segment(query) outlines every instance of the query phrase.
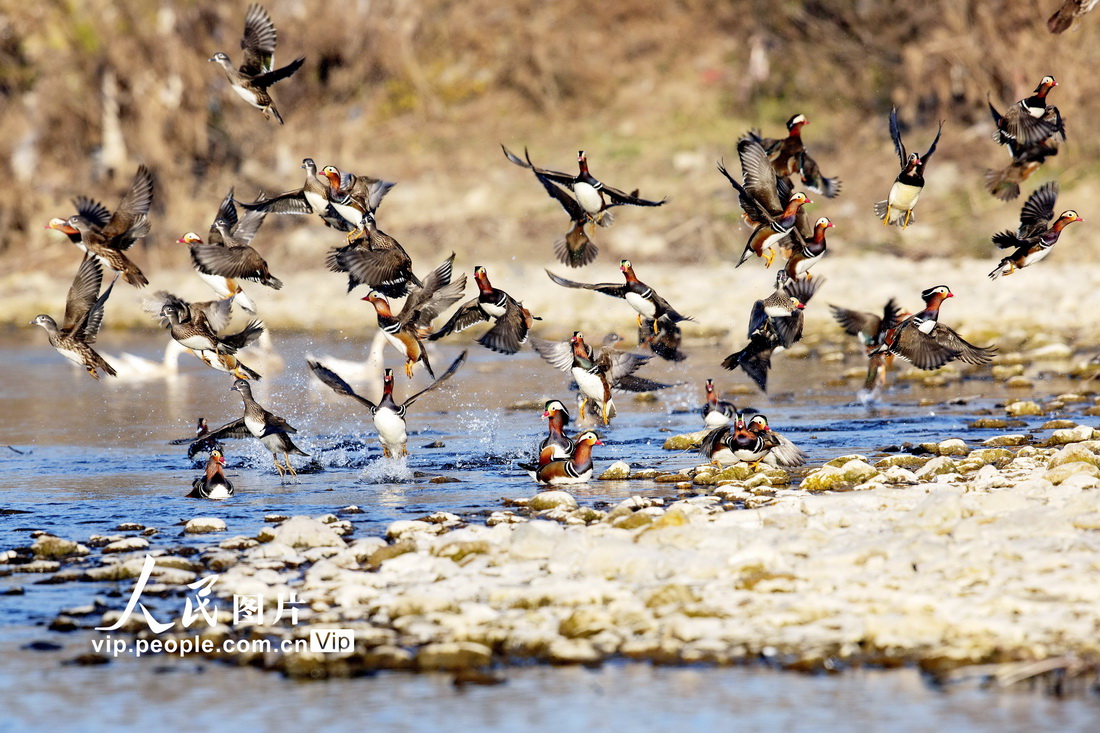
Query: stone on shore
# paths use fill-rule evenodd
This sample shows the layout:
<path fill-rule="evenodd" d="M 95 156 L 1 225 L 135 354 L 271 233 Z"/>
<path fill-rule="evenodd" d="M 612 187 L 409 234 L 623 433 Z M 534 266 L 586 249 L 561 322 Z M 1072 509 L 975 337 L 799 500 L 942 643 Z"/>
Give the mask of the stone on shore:
<path fill-rule="evenodd" d="M 199 534 L 221 532 L 226 531 L 227 526 L 224 520 L 214 517 L 197 517 L 188 521 L 185 526 L 184 532 L 188 534 Z"/>

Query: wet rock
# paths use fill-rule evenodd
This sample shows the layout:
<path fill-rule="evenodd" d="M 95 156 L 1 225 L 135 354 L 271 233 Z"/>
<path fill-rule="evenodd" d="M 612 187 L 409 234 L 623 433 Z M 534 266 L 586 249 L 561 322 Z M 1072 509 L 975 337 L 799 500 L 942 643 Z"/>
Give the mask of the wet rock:
<path fill-rule="evenodd" d="M 533 511 L 545 511 L 557 508 L 574 509 L 578 506 L 575 498 L 567 492 L 558 490 L 541 491 L 529 499 L 527 506 Z"/>
<path fill-rule="evenodd" d="M 90 547 L 95 548 L 100 548 L 104 547 L 112 542 L 125 539 L 125 535 L 113 535 L 109 536 L 93 535 L 88 540 L 86 544 Z"/>
<path fill-rule="evenodd" d="M 417 546 L 411 540 L 403 540 L 389 545 L 385 545 L 374 550 L 369 556 L 363 564 L 368 570 L 374 570 L 380 567 L 384 561 L 415 551 Z"/>
<path fill-rule="evenodd" d="M 799 485 L 801 489 L 812 492 L 833 490 L 845 487 L 847 483 L 841 469 L 834 466 L 824 466 L 805 477 Z"/>
<path fill-rule="evenodd" d="M 430 479 L 429 478 L 429 483 L 436 484 L 441 484 L 458 483 L 462 481 L 460 479 L 448 476 L 436 476 Z"/>
<path fill-rule="evenodd" d="M 288 515 L 276 514 L 269 514 L 264 517 L 264 523 L 275 523 L 275 524 L 283 522 L 290 518 Z"/>
<path fill-rule="evenodd" d="M 592 643 L 584 639 L 571 639 L 557 638 L 550 644 L 547 654 L 547 660 L 553 664 L 590 664 L 600 661 L 601 656 Z"/>
<path fill-rule="evenodd" d="M 72 540 L 63 539 L 49 534 L 45 534 L 37 537 L 31 548 L 36 557 L 48 560 L 74 556 L 86 556 L 91 551 L 86 547 Z"/>
<path fill-rule="evenodd" d="M 704 438 L 710 431 L 709 429 L 668 437 L 662 446 L 664 450 L 679 450 L 681 451 L 696 448 L 701 444 Z"/>
<path fill-rule="evenodd" d="M 156 557 L 156 566 L 159 568 L 172 568 L 196 573 L 203 570 L 203 564 L 178 555 L 164 555 Z"/>
<path fill-rule="evenodd" d="M 197 534 L 221 532 L 226 531 L 227 527 L 225 521 L 216 517 L 197 517 L 188 521 L 184 528 L 184 532 L 188 534 Z"/>
<path fill-rule="evenodd" d="M 655 483 L 663 484 L 672 483 L 686 483 L 690 484 L 692 477 L 682 473 L 673 473 L 669 474 L 660 474 L 654 478 Z"/>
<path fill-rule="evenodd" d="M 824 465 L 840 468 L 850 461 L 857 460 L 867 463 L 867 459 L 866 456 L 854 454 L 846 455 L 835 458 L 825 463 Z"/>
<path fill-rule="evenodd" d="M 622 480 L 630 477 L 630 467 L 628 463 L 620 460 L 613 463 L 599 476 L 599 480 Z"/>
<path fill-rule="evenodd" d="M 1070 477 L 1076 474 L 1081 474 L 1096 478 L 1100 478 L 1100 469 L 1092 463 L 1088 463 L 1081 461 L 1073 461 L 1075 462 L 1064 463 L 1054 468 L 1048 469 L 1044 475 L 1045 479 L 1056 485 L 1061 483 Z"/>
<path fill-rule="evenodd" d="M 88 569 L 85 574 L 89 581 L 113 581 L 124 580 L 138 577 L 141 573 L 143 564 L 143 558 L 135 558 L 125 562 L 100 566 Z"/>
<path fill-rule="evenodd" d="M 958 439 L 948 439 L 937 444 L 937 454 L 941 456 L 949 456 L 966 455 L 969 450 L 964 440 Z"/>
<path fill-rule="evenodd" d="M 134 536 L 113 542 L 105 546 L 102 550 L 104 554 L 130 552 L 147 549 L 150 545 L 149 541 L 143 537 L 138 537 Z"/>
<path fill-rule="evenodd" d="M 1045 446 L 1053 446 L 1092 440 L 1094 433 L 1093 428 L 1085 425 L 1080 425 L 1070 429 L 1065 429 L 1057 430 L 1042 444 Z"/>
<path fill-rule="evenodd" d="M 387 528 L 386 538 L 390 540 L 397 540 L 405 538 L 413 538 L 417 535 L 435 535 L 444 532 L 445 528 L 442 526 L 419 520 L 399 520 L 391 523 Z"/>
<path fill-rule="evenodd" d="M 82 654 L 67 662 L 69 664 L 80 666 L 98 666 L 105 665 L 110 663 L 110 659 L 104 655 L 91 652 Z"/>
<path fill-rule="evenodd" d="M 384 644 L 368 649 L 363 656 L 364 666 L 368 669 L 395 670 L 410 670 L 415 668 L 416 662 L 415 658 L 411 652 L 399 647 Z"/>
<path fill-rule="evenodd" d="M 25 594 L 25 589 L 21 586 L 10 586 L 0 591 L 0 596 L 21 596 Z"/>
<path fill-rule="evenodd" d="M 1069 345 L 1062 343 L 1050 343 L 1027 352 L 1027 358 L 1033 361 L 1040 361 L 1044 360 L 1053 361 L 1066 360 L 1072 357 L 1073 351 Z"/>
<path fill-rule="evenodd" d="M 602 608 L 586 607 L 575 610 L 560 622 L 558 632 L 561 636 L 569 638 L 585 638 L 593 636 L 605 630 L 615 628 L 615 624 L 610 613 Z"/>
<path fill-rule="evenodd" d="M 1005 386 L 1010 389 L 1029 390 L 1034 387 L 1033 383 L 1027 378 L 1020 375 L 1009 377 L 1005 382 Z"/>
<path fill-rule="evenodd" d="M 52 560 L 36 560 L 13 566 L 12 573 L 54 573 L 58 571 L 60 567 L 60 562 Z"/>
<path fill-rule="evenodd" d="M 1008 434 L 993 437 L 983 441 L 983 445 L 992 447 L 1013 446 L 1022 446 L 1027 444 L 1031 441 L 1028 436 L 1020 434 Z"/>
<path fill-rule="evenodd" d="M 1048 469 L 1072 462 L 1084 462 L 1095 466 L 1100 467 L 1100 456 L 1098 454 L 1081 443 L 1071 443 L 1056 452 L 1051 458 L 1047 465 Z"/>
<path fill-rule="evenodd" d="M 237 555 L 232 552 L 214 552 L 206 558 L 206 565 L 208 569 L 214 572 L 221 573 L 238 564 L 239 560 Z"/>
<path fill-rule="evenodd" d="M 882 472 L 881 476 L 888 484 L 910 485 L 919 482 L 915 473 L 899 466 L 891 466 Z"/>
<path fill-rule="evenodd" d="M 227 550 L 244 550 L 255 546 L 260 543 L 255 538 L 243 536 L 236 536 L 226 539 L 219 543 L 218 547 Z"/>
<path fill-rule="evenodd" d="M 64 648 L 63 645 L 48 641 L 34 641 L 19 647 L 24 650 L 46 652 L 58 651 Z"/>
<path fill-rule="evenodd" d="M 754 472 L 751 466 L 744 462 L 740 462 L 731 466 L 724 468 L 714 475 L 715 483 L 719 483 L 731 481 L 744 481 L 750 478 Z"/>
<path fill-rule="evenodd" d="M 1049 420 L 1042 425 L 1039 429 L 1046 430 L 1071 429 L 1077 427 L 1077 423 L 1071 420 L 1057 419 Z"/>
<path fill-rule="evenodd" d="M 79 624 L 77 620 L 67 615 L 59 615 L 52 620 L 48 626 L 48 630 L 65 633 L 75 631 L 79 628 Z"/>
<path fill-rule="evenodd" d="M 345 547 L 346 543 L 332 526 L 316 519 L 306 516 L 294 516 L 273 528 L 264 527 L 256 538 L 261 542 L 272 542 L 296 549 L 320 547 Z"/>
<path fill-rule="evenodd" d="M 337 515 L 352 515 L 365 513 L 359 506 L 355 505 L 350 505 L 336 511 Z"/>
<path fill-rule="evenodd" d="M 897 467 L 913 470 L 921 467 L 931 459 L 927 456 L 920 456 L 904 453 L 881 459 L 874 464 L 879 470 Z"/>
<path fill-rule="evenodd" d="M 1003 429 L 1009 427 L 1009 421 L 1001 418 L 995 418 L 983 417 L 975 420 L 968 424 L 968 427 L 974 429 Z"/>
<path fill-rule="evenodd" d="M 932 459 L 916 472 L 917 479 L 928 480 L 935 476 L 958 472 L 958 467 L 955 462 L 945 456 L 939 456 Z"/>
<path fill-rule="evenodd" d="M 526 522 L 526 518 L 518 515 L 510 511 L 493 511 L 486 520 L 486 526 L 491 527 L 503 524 L 514 524 Z"/>
<path fill-rule="evenodd" d="M 1024 374 L 1024 364 L 994 364 L 991 368 L 991 374 L 994 379 L 1000 381 L 1005 381 L 1012 377 Z"/>
<path fill-rule="evenodd" d="M 461 669 L 483 667 L 489 665 L 492 659 L 492 653 L 490 648 L 480 643 L 465 641 L 427 644 L 416 653 L 416 667 L 423 671 L 453 671 Z"/>
<path fill-rule="evenodd" d="M 1036 403 L 1032 401 L 1016 401 L 1005 405 L 1005 409 L 1008 415 L 1016 417 L 1032 415 L 1042 415 L 1044 410 Z"/>
<path fill-rule="evenodd" d="M 491 552 L 492 546 L 487 540 L 467 540 L 446 543 L 433 549 L 432 554 L 439 557 L 446 557 L 457 563 L 461 563 L 466 557 L 473 555 L 484 555 Z"/>
<path fill-rule="evenodd" d="M 115 531 L 142 531 L 146 529 L 145 525 L 131 522 L 123 522 L 116 526 Z"/>
<path fill-rule="evenodd" d="M 1014 454 L 1006 449 L 1002 448 L 984 448 L 971 451 L 967 456 L 967 460 L 977 462 L 983 465 L 992 464 L 999 468 L 1004 466 L 1014 458 Z"/>

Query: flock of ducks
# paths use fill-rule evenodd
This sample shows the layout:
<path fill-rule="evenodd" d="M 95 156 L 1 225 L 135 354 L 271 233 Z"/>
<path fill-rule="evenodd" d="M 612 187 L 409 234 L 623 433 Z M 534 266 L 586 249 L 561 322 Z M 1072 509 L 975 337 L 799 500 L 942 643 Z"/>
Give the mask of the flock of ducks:
<path fill-rule="evenodd" d="M 329 364 L 307 359 L 311 373 L 336 393 L 356 400 L 370 412 L 386 457 L 407 455 L 406 411 L 418 398 L 446 383 L 466 363 L 465 351 L 437 378 L 426 344 L 483 324 L 491 324 L 476 340 L 489 350 L 512 355 L 528 344 L 552 366 L 571 375 L 578 389 L 580 418 L 597 417 L 606 427 L 615 416 L 614 392 L 647 392 L 672 386 L 636 375 L 652 357 L 682 361 L 680 324 L 691 321 L 638 277 L 630 260 L 620 261 L 623 282 L 585 284 L 546 270 L 550 280 L 564 288 L 590 290 L 622 300 L 637 313 L 639 346 L 652 354 L 630 353 L 609 342 L 591 345 L 579 330 L 567 341 L 548 341 L 529 333 L 538 318 L 510 294 L 493 285 L 484 266 L 472 268 L 478 294 L 458 306 L 440 327 L 434 322 L 464 297 L 466 275 L 453 276 L 455 254 L 421 277 L 400 242 L 377 227 L 377 210 L 395 183 L 302 160 L 305 179 L 300 187 L 270 197 L 262 191 L 253 202 L 237 202 L 232 188 L 220 203 L 205 239 L 193 231 L 182 236 L 195 271 L 218 298 L 195 303 L 164 290 L 144 296 L 143 309 L 168 331 L 176 348 L 231 376 L 243 403 L 243 416 L 211 431 L 202 420 L 188 453 L 209 452 L 205 474 L 195 479 L 193 497 L 224 498 L 234 491 L 224 472 L 223 439 L 255 437 L 270 451 L 280 477 L 297 475 L 289 456 L 308 456 L 294 442 L 295 427 L 254 400 L 249 382 L 262 376 L 238 357 L 266 333 L 255 299 L 242 288 L 244 281 L 277 290 L 284 286 L 253 243 L 267 214 L 313 216 L 345 236 L 324 259 L 329 270 L 347 277 L 347 292 L 365 285 L 381 336 L 403 357 L 405 375 L 411 379 L 418 364 L 433 379 L 430 385 L 397 402 L 393 369 L 384 369 L 382 398 L 376 402 L 358 394 Z M 772 294 L 755 301 L 748 318 L 747 345 L 720 362 L 726 370 L 741 370 L 765 392 L 773 356 L 802 339 L 805 309 L 824 280 L 810 273 L 826 252 L 831 219 L 823 216 L 811 222 L 804 208 L 814 202 L 802 188 L 831 200 L 841 192 L 840 180 L 826 177 L 803 143 L 804 114 L 789 118 L 785 137 L 767 138 L 752 130 L 736 142 L 740 176 L 718 163 L 718 169 L 732 187 L 750 233 L 736 267 L 757 257 L 768 267 L 782 255 Z M 118 373 L 93 347 L 117 278 L 138 289 L 149 281 L 127 254 L 135 242 L 149 233 L 154 174 L 142 165 L 114 211 L 83 195 L 72 200 L 77 213 L 48 222 L 85 253 L 67 297 L 62 325 L 44 313 L 31 322 L 46 329 L 52 347 L 96 378 Z M 910 315 L 891 298 L 879 315 L 830 306 L 839 325 L 864 343 L 869 359 L 867 390 L 884 383 L 890 359 L 899 355 L 921 369 L 936 369 L 953 360 L 988 365 L 996 348 L 972 345 L 939 319 L 941 305 L 955 294 L 944 284 L 923 291 L 924 309 Z M 599 257 L 594 232 L 613 223 L 615 207 L 658 207 L 668 202 L 610 186 L 593 176 L 585 151 L 578 153 L 576 175 L 544 168 L 503 148 L 506 159 L 528 171 L 569 216 L 569 230 L 553 245 L 556 258 L 568 268 L 583 268 Z M 1062 115 L 1046 98 L 1058 82 L 1046 75 L 1033 93 L 1001 114 L 991 105 L 995 140 L 1009 149 L 1010 164 L 986 175 L 988 190 L 1008 201 L 1066 137 Z M 723 402 L 708 378 L 703 422 L 710 430 L 700 448 L 706 459 L 719 464 L 741 461 L 797 466 L 805 462 L 805 453 L 771 429 L 764 415 Z M 268 13 L 257 4 L 246 13 L 241 65 L 235 69 L 226 53 L 215 54 L 235 94 L 283 124 L 268 89 L 301 69 L 304 57 L 278 69 L 273 66 L 277 31 Z M 1083 220 L 1073 209 L 1054 216 L 1058 185 L 1050 181 L 1026 198 L 1016 230 L 994 234 L 993 244 L 1010 251 L 989 276 L 1008 276 L 1045 258 L 1068 224 Z M 523 465 L 540 484 L 587 482 L 592 473 L 592 447 L 603 443 L 595 429 L 567 437 L 568 410 L 555 398 L 544 405 L 549 434 L 538 448 L 537 462 Z M 906 150 L 896 109 L 890 112 L 889 127 L 901 168 L 885 199 L 872 207 L 885 226 L 911 227 L 924 184 L 924 173 L 943 132 L 943 122 L 924 154 Z M 104 268 L 116 274 L 104 290 Z M 405 298 L 396 313 L 391 300 Z"/>

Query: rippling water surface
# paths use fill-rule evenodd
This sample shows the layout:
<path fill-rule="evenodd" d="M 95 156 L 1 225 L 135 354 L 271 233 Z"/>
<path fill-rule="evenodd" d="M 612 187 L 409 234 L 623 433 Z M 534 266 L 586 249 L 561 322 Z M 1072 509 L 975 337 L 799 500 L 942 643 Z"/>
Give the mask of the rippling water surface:
<path fill-rule="evenodd" d="M 0 403 L 0 550 L 29 545 L 35 529 L 84 542 L 94 534 L 112 535 L 120 522 L 134 522 L 161 530 L 149 539 L 154 548 L 210 545 L 210 539 L 182 535 L 180 523 L 198 515 L 224 518 L 230 535 L 255 535 L 267 514 L 323 514 L 356 504 L 364 513 L 349 516 L 358 537 L 381 533 L 389 522 L 447 510 L 475 522 L 503 507 L 502 497 L 529 497 L 537 488 L 515 462 L 527 459 L 545 431 L 540 402 L 554 396 L 573 406 L 567 378 L 528 352 L 504 358 L 473 345 L 466 365 L 448 385 L 421 398 L 409 411 L 410 456 L 403 460 L 383 460 L 368 413 L 355 401 L 334 395 L 307 371 L 304 354 L 354 360 L 365 357 L 366 345 L 359 340 L 297 336 L 277 340 L 277 351 L 283 362 L 248 359 L 266 377 L 254 387 L 256 400 L 297 427 L 296 443 L 312 456 L 312 467 L 294 483 L 281 484 L 266 450 L 252 439 L 225 443 L 229 475 L 238 493 L 225 503 L 185 498 L 199 469 L 186 458 L 186 447 L 168 445 L 170 439 L 191 435 L 199 415 L 215 427 L 242 415 L 241 398 L 229 389 L 232 380 L 185 355 L 176 376 L 95 382 L 54 352 L 37 331 L 0 341 Z M 846 453 L 869 454 L 886 445 L 961 437 L 973 443 L 999 431 L 969 430 L 966 424 L 1010 397 L 1003 385 L 979 378 L 936 390 L 899 383 L 873 411 L 854 398 L 858 382 L 837 380 L 843 369 L 861 366 L 857 357 L 846 363 L 776 358 L 770 394 L 727 398 L 767 413 L 773 427 L 806 450 L 812 466 Z M 748 381 L 716 366 L 725 352 L 700 348 L 681 366 L 654 361 L 640 375 L 685 383 L 660 393 L 656 402 L 638 402 L 629 395 L 616 397 L 619 413 L 595 453 L 596 473 L 615 460 L 670 469 L 697 465 L 697 456 L 672 454 L 660 448 L 667 435 L 701 429 L 702 380 L 712 376 L 720 388 Z M 12 643 L 31 626 L 52 618 L 60 607 L 87 602 L 112 584 L 39 585 L 32 576 L 0 577 L 0 592 L 19 584 L 25 595 L 0 596 L 0 642 Z M 635 494 L 675 497 L 670 486 L 644 482 L 592 482 L 573 491 L 581 503 L 614 503 Z M 110 335 L 104 352 L 128 351 L 155 360 L 163 344 L 146 337 Z M 828 688 L 825 679 L 740 673 L 777 689 L 795 683 L 816 691 Z M 420 375 L 409 383 L 391 351 L 385 358 L 398 371 L 397 399 L 427 384 Z M 1044 395 L 1082 388 L 1055 376 L 1038 383 Z M 398 675 L 384 678 L 410 694 L 434 683 Z M 740 685 L 731 671 L 706 671 L 718 687 Z M 600 696 L 598 677 L 562 695 Z M 368 397 L 373 392 L 367 377 L 342 372 L 346 380 Z M 432 361 L 442 370 L 460 351 L 447 344 Z M 522 679 L 562 678 L 577 672 L 524 671 Z M 285 683 L 250 674 L 250 686 L 274 690 Z M 639 677 L 642 688 L 663 685 L 667 679 L 657 672 Z M 11 685 L 14 668 L 5 663 L 0 688 Z M 107 698 L 125 699 L 129 688 L 110 691 Z M 429 483 L 434 475 L 458 479 L 452 483 Z M 1036 429 L 1046 418 L 1029 418 L 1029 428 Z M 420 727 L 410 717 L 395 727 Z"/>

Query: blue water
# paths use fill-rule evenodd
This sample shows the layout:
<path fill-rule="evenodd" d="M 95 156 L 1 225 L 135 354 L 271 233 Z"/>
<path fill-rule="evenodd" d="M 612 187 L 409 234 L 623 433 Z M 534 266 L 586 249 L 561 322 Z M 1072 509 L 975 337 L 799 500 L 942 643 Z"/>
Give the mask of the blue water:
<path fill-rule="evenodd" d="M 540 407 L 509 409 L 510 405 L 556 397 L 573 406 L 567 378 L 528 352 L 505 358 L 474 346 L 466 366 L 447 386 L 421 398 L 409 411 L 410 455 L 406 461 L 383 460 L 368 414 L 357 402 L 335 396 L 306 370 L 303 355 L 308 352 L 352 359 L 365 353 L 364 343 L 292 336 L 276 342 L 285 367 L 268 369 L 254 390 L 258 401 L 299 428 L 295 440 L 323 470 L 301 474 L 295 483 L 281 483 L 267 451 L 252 439 L 225 443 L 228 473 L 238 493 L 225 503 L 185 498 L 199 469 L 169 440 L 189 435 L 200 414 L 214 427 L 241 416 L 241 397 L 228 389 L 232 380 L 187 356 L 177 377 L 139 382 L 94 382 L 42 343 L 21 335 L 0 345 L 0 402 L 0 510 L 23 512 L 0 514 L 0 550 L 30 546 L 35 529 L 84 542 L 94 535 L 134 535 L 114 529 L 123 521 L 159 529 L 150 539 L 153 549 L 206 548 L 231 535 L 255 535 L 269 514 L 328 514 L 354 504 L 364 513 L 341 516 L 354 524 L 354 537 L 379 535 L 390 522 L 447 510 L 475 523 L 503 507 L 502 498 L 530 497 L 538 488 L 515 463 L 527 459 L 546 430 Z M 508 685 L 456 693 L 434 676 L 384 675 L 368 680 L 299 686 L 269 675 L 222 668 L 147 677 L 142 672 L 163 662 L 153 659 L 126 663 L 133 686 L 118 683 L 120 664 L 110 666 L 112 683 L 97 691 L 99 708 L 132 707 L 134 697 L 185 678 L 188 691 L 181 699 L 208 705 L 209 679 L 241 680 L 268 697 L 262 712 L 214 707 L 234 722 L 281 720 L 302 694 L 318 705 L 353 689 L 371 697 L 388 729 L 424 730 L 452 721 L 442 706 L 430 712 L 393 709 L 392 699 L 452 699 L 457 706 L 501 696 L 496 723 L 503 727 L 538 727 L 538 710 L 564 709 L 574 697 L 584 701 L 571 720 L 578 726 L 598 728 L 604 695 L 631 696 L 634 727 L 653 729 L 646 705 L 686 679 L 698 688 L 696 712 L 679 708 L 668 724 L 684 718 L 702 725 L 747 713 L 737 694 L 744 684 L 772 696 L 797 681 L 825 726 L 850 722 L 829 705 L 833 694 L 858 697 L 873 677 L 809 678 L 747 670 L 638 670 L 619 666 L 608 672 L 525 670 L 514 672 Z M 965 426 L 979 414 L 1002 414 L 996 404 L 1020 396 L 989 380 L 973 380 L 937 390 L 899 384 L 871 411 L 855 398 L 856 381 L 834 387 L 806 389 L 806 384 L 833 384 L 841 369 L 861 365 L 858 356 L 844 364 L 777 358 L 770 394 L 728 398 L 768 413 L 772 427 L 808 452 L 811 466 L 850 452 L 871 455 L 881 446 L 961 437 L 973 443 L 1005 430 L 971 430 Z M 620 412 L 594 454 L 597 473 L 616 459 L 669 470 L 698 465 L 698 456 L 671 454 L 660 447 L 668 435 L 701 429 L 702 380 L 712 376 L 720 388 L 748 381 L 718 368 L 716 350 L 697 350 L 686 364 L 647 364 L 640 375 L 684 384 L 662 392 L 657 402 L 635 402 L 629 394 L 615 398 Z M 19 585 L 24 595 L 0 595 L 0 648 L 28 638 L 70 638 L 31 629 L 52 619 L 60 609 L 130 588 L 110 583 L 38 584 L 45 576 L 15 574 L 0 578 L 0 593 Z M 637 494 L 676 498 L 669 485 L 635 482 L 592 482 L 573 491 L 581 503 L 603 506 Z M 71 687 L 81 688 L 96 671 L 57 666 L 57 655 L 25 653 Z M 939 714 L 933 693 L 921 692 L 917 724 L 892 714 L 890 728 L 925 731 Z M 181 524 L 194 516 L 217 516 L 229 525 L 226 534 L 184 536 Z M 797 729 L 798 716 L 757 710 L 752 727 Z M 159 359 L 162 343 L 134 336 L 114 348 Z M 24 675 L 7 665 L 0 673 L 0 698 Z M 535 700 L 545 684 L 549 699 L 524 714 L 516 699 Z M 397 398 L 426 385 L 419 376 L 411 384 L 399 373 Z M 1081 387 L 1065 380 L 1040 383 L 1045 394 Z M 447 345 L 433 362 L 448 364 L 459 350 Z M 35 704 L 50 705 L 55 693 L 45 684 Z M 1013 714 L 987 716 L 986 722 L 1027 720 Z M 1026 710 L 1047 709 L 1047 701 L 1032 696 Z M 429 476 L 457 478 L 457 483 L 431 484 Z M 1047 416 L 1009 432 L 1037 429 Z M 890 705 L 878 704 L 878 714 L 890 713 Z M 319 722 L 300 712 L 300 722 Z M 911 689 L 895 697 L 913 699 Z M 709 687 L 722 694 L 708 699 Z"/>

